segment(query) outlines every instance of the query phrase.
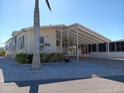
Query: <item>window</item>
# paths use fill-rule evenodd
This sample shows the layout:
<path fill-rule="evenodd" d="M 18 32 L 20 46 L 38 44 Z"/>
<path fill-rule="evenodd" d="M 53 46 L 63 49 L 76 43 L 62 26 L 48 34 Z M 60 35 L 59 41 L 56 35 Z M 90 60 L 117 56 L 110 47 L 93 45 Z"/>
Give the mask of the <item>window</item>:
<path fill-rule="evenodd" d="M 9 46 L 9 50 L 13 49 L 12 48 L 12 43 L 10 41 Z"/>
<path fill-rule="evenodd" d="M 109 43 L 109 48 L 110 52 L 115 52 L 115 42 L 111 42 L 113 43 Z"/>
<path fill-rule="evenodd" d="M 25 39 L 24 41 L 24 36 L 20 37 L 19 37 L 18 41 L 19 47 L 19 49 L 23 49 L 24 47 L 24 45 L 25 41 L 24 43 Z"/>
<path fill-rule="evenodd" d="M 92 49 L 92 52 L 96 52 L 96 44 L 92 44 L 94 45 L 91 45 Z"/>
<path fill-rule="evenodd" d="M 8 45 L 5 45 L 5 50 L 8 50 Z"/>
<path fill-rule="evenodd" d="M 92 52 L 91 49 L 91 45 L 88 45 L 88 51 L 91 52 Z"/>
<path fill-rule="evenodd" d="M 44 45 L 40 45 L 40 51 L 43 52 L 44 50 Z"/>
<path fill-rule="evenodd" d="M 16 42 L 17 44 L 16 39 L 16 37 L 14 37 L 14 42 L 13 45 L 15 49 L 16 47 Z"/>
<path fill-rule="evenodd" d="M 43 36 L 40 36 L 40 41 L 39 39 L 40 43 L 40 51 L 43 52 L 44 50 L 44 46 L 45 40 Z"/>
<path fill-rule="evenodd" d="M 116 51 L 119 52 L 124 51 L 124 42 L 116 42 Z"/>
<path fill-rule="evenodd" d="M 40 36 L 40 44 L 44 44 L 44 40 L 45 42 L 44 38 L 45 37 Z"/>
<path fill-rule="evenodd" d="M 88 45 L 88 48 L 89 52 L 96 52 L 96 44 L 90 44 L 92 45 Z"/>
<path fill-rule="evenodd" d="M 58 40 L 56 40 L 56 46 L 60 46 L 60 43 L 62 43 Z"/>
<path fill-rule="evenodd" d="M 124 51 L 124 42 L 121 42 L 121 51 Z"/>
<path fill-rule="evenodd" d="M 87 54 L 88 50 L 87 52 L 87 45 L 81 45 L 81 53 L 83 54 Z"/>
<path fill-rule="evenodd" d="M 106 43 L 101 43 L 103 44 L 99 44 L 99 52 L 106 52 Z"/>

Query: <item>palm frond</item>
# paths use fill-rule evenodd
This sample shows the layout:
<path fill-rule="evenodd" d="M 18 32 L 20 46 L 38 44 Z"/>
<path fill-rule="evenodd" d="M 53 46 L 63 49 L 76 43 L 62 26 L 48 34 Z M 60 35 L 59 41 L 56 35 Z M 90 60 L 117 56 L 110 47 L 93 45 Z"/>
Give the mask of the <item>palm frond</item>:
<path fill-rule="evenodd" d="M 51 11 L 51 8 L 48 0 L 46 0 L 47 5 L 50 11 Z"/>

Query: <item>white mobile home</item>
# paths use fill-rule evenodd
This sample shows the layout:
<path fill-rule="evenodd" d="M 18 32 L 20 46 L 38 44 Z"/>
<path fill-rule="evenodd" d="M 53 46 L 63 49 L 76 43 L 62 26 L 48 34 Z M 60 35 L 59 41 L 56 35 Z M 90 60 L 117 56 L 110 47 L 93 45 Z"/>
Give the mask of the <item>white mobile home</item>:
<path fill-rule="evenodd" d="M 79 58 L 80 57 L 103 57 L 101 58 L 115 57 L 124 58 L 124 41 L 119 41 L 113 42 L 105 37 L 95 32 L 84 26 L 80 24 L 76 23 L 68 26 L 64 25 L 55 25 L 45 26 L 41 27 L 40 36 L 39 34 L 40 40 L 40 51 L 44 53 L 66 53 L 70 55 L 71 56 L 76 56 L 78 60 Z M 7 41 L 6 43 L 6 47 L 8 55 L 9 56 L 14 57 L 16 54 L 21 53 L 33 54 L 33 50 L 34 38 L 33 28 L 32 27 L 30 28 L 22 29 L 21 31 L 17 31 L 12 33 L 12 38 Z"/>

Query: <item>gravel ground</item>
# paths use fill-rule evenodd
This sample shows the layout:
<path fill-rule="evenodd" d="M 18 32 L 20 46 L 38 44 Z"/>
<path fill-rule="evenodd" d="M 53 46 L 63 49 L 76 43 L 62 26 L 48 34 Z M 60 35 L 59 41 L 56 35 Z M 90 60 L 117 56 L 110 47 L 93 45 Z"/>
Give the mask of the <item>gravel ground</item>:
<path fill-rule="evenodd" d="M 94 64 L 89 61 L 86 60 L 81 62 L 75 62 L 75 61 L 68 63 L 58 63 L 44 64 L 42 65 L 42 69 L 38 71 L 32 71 L 31 69 L 31 65 L 29 64 L 24 65 L 16 64 L 14 60 L 7 58 L 1 58 L 0 61 L 0 74 L 2 78 L 1 78 L 1 82 L 3 81 L 2 79 L 3 77 L 5 83 L 6 82 L 20 81 L 33 80 L 44 80 L 61 79 L 68 79 L 79 78 L 92 77 L 94 75 L 102 77 L 119 76 L 124 76 L 124 70 L 120 68 L 114 68 L 109 66 L 101 65 Z"/>
<path fill-rule="evenodd" d="M 113 58 L 107 59 L 93 58 L 85 58 L 81 60 L 84 62 L 95 64 L 100 65 L 107 67 L 116 68 L 123 69 L 124 71 L 124 57 L 123 59 L 121 58 Z"/>
<path fill-rule="evenodd" d="M 32 71 L 31 69 L 31 65 L 28 64 L 24 65 L 16 64 L 14 60 L 7 58 L 0 58 L 0 93 L 124 93 L 124 72 L 123 65 L 122 61 L 109 60 L 103 59 L 83 59 L 83 60 L 79 62 L 73 61 L 69 63 L 58 63 L 44 64 L 42 65 L 42 69 L 38 71 Z M 117 65 L 117 66 L 115 65 L 116 63 Z"/>

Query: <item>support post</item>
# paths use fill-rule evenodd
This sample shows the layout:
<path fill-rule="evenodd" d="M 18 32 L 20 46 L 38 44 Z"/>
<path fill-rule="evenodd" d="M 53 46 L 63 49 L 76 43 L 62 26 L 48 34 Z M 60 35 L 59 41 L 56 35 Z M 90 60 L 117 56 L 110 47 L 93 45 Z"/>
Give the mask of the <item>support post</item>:
<path fill-rule="evenodd" d="M 62 27 L 60 31 L 61 33 L 61 48 L 63 54 L 63 34 Z"/>
<path fill-rule="evenodd" d="M 99 44 L 97 42 L 96 46 L 97 56 L 98 58 L 99 52 Z"/>
<path fill-rule="evenodd" d="M 68 52 L 68 56 L 69 54 L 69 31 L 67 31 L 67 40 L 68 48 L 67 46 L 68 50 L 67 49 Z"/>
<path fill-rule="evenodd" d="M 86 45 L 87 47 L 87 54 L 89 54 L 89 51 L 88 44 Z"/>
<path fill-rule="evenodd" d="M 107 42 L 107 47 L 108 59 L 110 56 L 109 46 L 109 42 Z"/>
<path fill-rule="evenodd" d="M 115 53 L 117 51 L 116 46 L 116 41 L 114 45 L 115 45 Z"/>
<path fill-rule="evenodd" d="M 79 61 L 79 48 L 78 50 L 79 42 L 79 31 L 77 27 L 76 31 L 77 33 L 77 61 Z"/>
<path fill-rule="evenodd" d="M 93 52 L 92 43 L 91 45 L 91 52 Z"/>

